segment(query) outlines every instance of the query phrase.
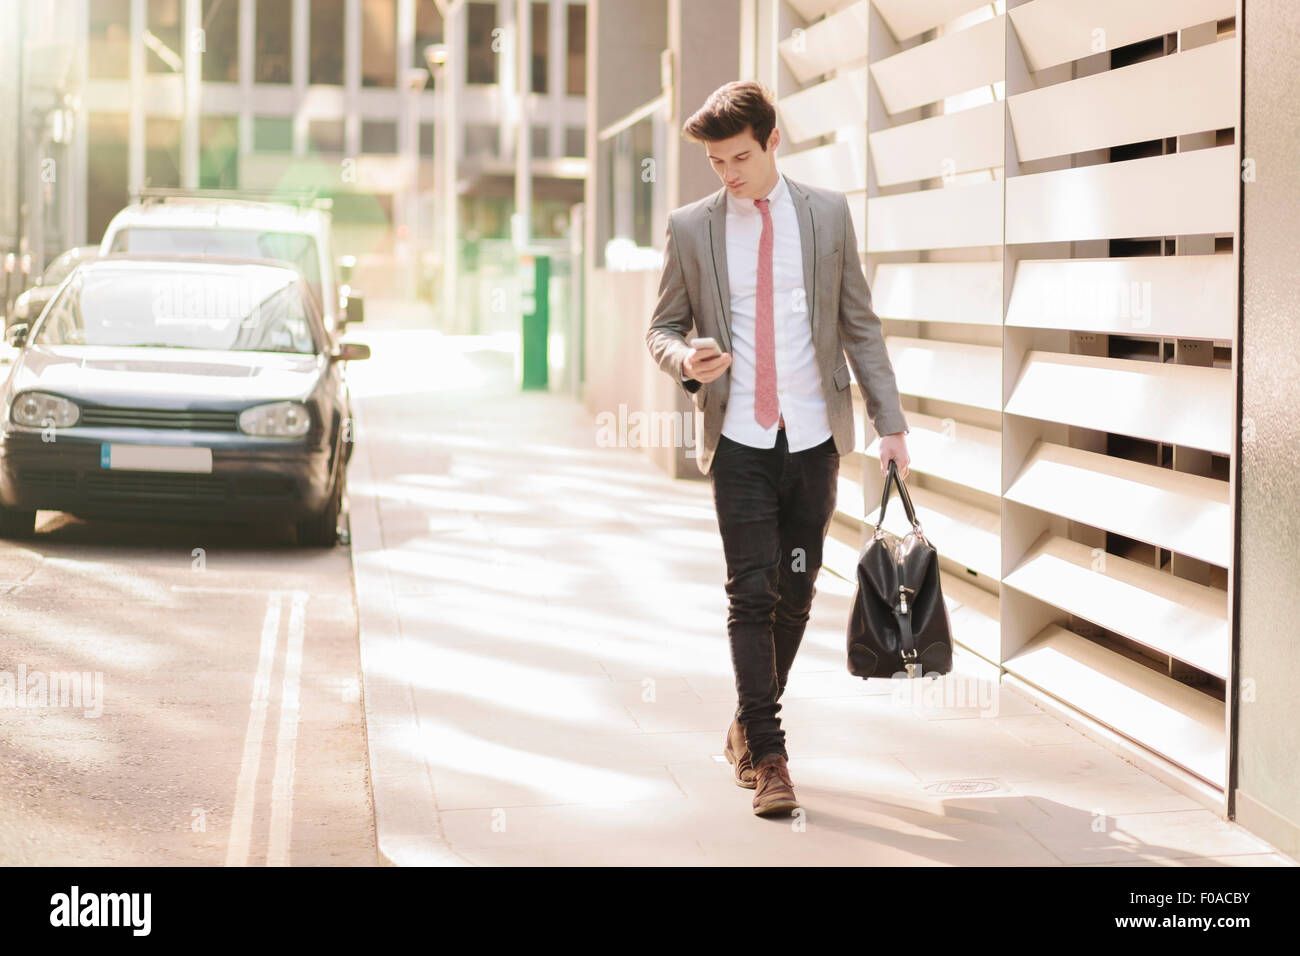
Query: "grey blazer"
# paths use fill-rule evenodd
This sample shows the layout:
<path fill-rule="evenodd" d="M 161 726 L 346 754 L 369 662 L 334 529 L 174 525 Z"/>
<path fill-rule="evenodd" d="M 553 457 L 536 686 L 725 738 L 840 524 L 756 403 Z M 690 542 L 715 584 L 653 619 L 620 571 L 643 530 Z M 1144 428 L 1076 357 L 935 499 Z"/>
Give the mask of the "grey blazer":
<path fill-rule="evenodd" d="M 867 414 L 879 435 L 908 431 L 878 315 L 872 311 L 870 290 L 860 265 L 855 231 L 844 194 L 802 184 L 786 178 L 800 224 L 807 312 L 835 446 L 841 456 L 855 448 L 853 408 L 850 393 L 850 365 L 863 393 Z M 730 388 L 731 369 L 709 384 L 682 379 L 682 363 L 691 350 L 686 341 L 693 325 L 699 337 L 715 337 L 723 351 L 731 352 L 731 321 L 725 233 L 726 187 L 714 194 L 673 211 L 669 217 L 665 258 L 655 311 L 645 338 L 651 355 L 661 369 L 683 385 L 705 417 L 695 459 L 702 473 L 708 474 L 719 441 Z"/>

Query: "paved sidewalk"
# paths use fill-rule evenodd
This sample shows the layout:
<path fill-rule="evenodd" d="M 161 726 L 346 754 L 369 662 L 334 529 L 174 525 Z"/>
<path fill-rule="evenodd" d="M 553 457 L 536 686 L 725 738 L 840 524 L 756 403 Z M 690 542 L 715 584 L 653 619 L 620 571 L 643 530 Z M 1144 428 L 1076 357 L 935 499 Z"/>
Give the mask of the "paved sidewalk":
<path fill-rule="evenodd" d="M 350 477 L 351 525 L 377 838 L 382 857 L 395 864 L 884 865 L 1292 865 L 1272 848 L 989 680 L 992 668 L 963 653 L 944 700 L 908 700 L 895 683 L 859 681 L 845 671 L 844 634 L 852 593 L 848 583 L 823 572 L 810 624 L 781 711 L 802 815 L 765 821 L 751 814 L 752 791 L 736 788 L 720 751 L 735 701 L 725 629 L 724 565 L 708 483 L 668 480 L 637 450 L 597 447 L 594 417 L 573 400 L 516 390 L 511 357 L 482 339 L 442 337 L 374 302 L 367 323 L 350 336 L 373 346 L 373 359 L 351 368 L 359 441 Z"/>

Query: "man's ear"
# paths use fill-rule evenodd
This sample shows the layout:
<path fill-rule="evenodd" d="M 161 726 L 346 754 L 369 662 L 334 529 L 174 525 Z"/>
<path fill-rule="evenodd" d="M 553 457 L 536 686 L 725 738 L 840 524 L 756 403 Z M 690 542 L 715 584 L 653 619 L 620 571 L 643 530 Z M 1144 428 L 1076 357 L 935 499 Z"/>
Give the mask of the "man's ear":
<path fill-rule="evenodd" d="M 768 150 L 769 152 L 776 148 L 780 143 L 780 136 L 779 129 L 774 126 L 770 138 L 769 136 Z"/>

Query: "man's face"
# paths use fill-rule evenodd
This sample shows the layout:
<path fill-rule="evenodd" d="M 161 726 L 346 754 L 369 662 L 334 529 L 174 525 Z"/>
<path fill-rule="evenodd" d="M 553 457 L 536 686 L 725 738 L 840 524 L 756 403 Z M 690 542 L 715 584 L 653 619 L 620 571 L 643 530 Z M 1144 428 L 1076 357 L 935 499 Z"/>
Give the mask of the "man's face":
<path fill-rule="evenodd" d="M 724 140 L 710 141 L 705 143 L 710 164 L 731 195 L 745 199 L 760 199 L 767 195 L 776 184 L 777 172 L 774 151 L 780 139 L 778 130 L 773 127 L 766 152 L 761 148 L 750 126 L 741 133 Z"/>

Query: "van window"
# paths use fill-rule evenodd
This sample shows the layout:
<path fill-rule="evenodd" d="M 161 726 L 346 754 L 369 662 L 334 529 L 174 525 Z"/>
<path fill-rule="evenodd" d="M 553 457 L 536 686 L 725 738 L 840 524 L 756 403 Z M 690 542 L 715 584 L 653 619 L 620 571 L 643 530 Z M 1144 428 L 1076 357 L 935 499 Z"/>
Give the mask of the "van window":
<path fill-rule="evenodd" d="M 319 257 L 315 237 L 305 234 L 232 229 L 146 227 L 134 226 L 119 231 L 114 237 L 110 252 L 149 253 L 267 258 L 289 262 L 297 268 L 319 305 L 324 307 Z"/>

